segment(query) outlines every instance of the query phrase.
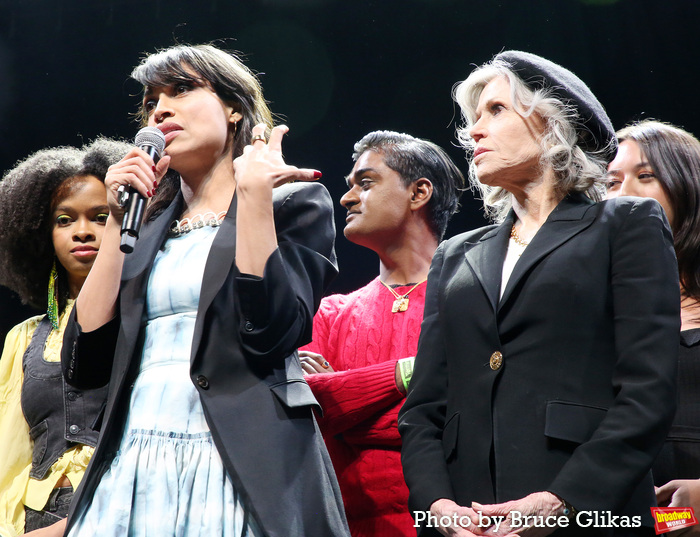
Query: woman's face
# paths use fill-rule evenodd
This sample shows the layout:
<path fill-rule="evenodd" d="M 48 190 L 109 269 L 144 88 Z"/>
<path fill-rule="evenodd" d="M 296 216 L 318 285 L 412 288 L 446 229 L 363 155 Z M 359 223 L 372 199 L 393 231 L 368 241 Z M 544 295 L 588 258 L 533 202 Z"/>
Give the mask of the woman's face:
<path fill-rule="evenodd" d="M 544 131 L 542 120 L 534 114 L 526 118 L 520 115 L 516 110 L 510 96 L 510 85 L 507 78 L 500 76 L 490 81 L 481 92 L 476 111 L 477 120 L 469 132 L 475 143 L 473 162 L 476 168 L 478 178 L 481 183 L 491 186 L 500 186 L 508 190 L 516 184 L 530 182 L 540 175 L 540 159 L 542 151 L 539 141 Z"/>
<path fill-rule="evenodd" d="M 70 293 L 72 298 L 76 297 L 95 260 L 101 243 L 107 217 L 109 212 L 106 199 L 105 184 L 92 175 L 69 178 L 69 185 L 64 192 L 53 204 L 53 218 L 52 239 L 56 257 L 68 274 Z"/>
<path fill-rule="evenodd" d="M 673 225 L 673 209 L 661 183 L 656 176 L 654 171 L 642 151 L 638 143 L 632 140 L 626 140 L 620 143 L 615 159 L 608 165 L 607 180 L 607 199 L 619 196 L 636 196 L 656 199 L 662 206 L 672 227 Z"/>
<path fill-rule="evenodd" d="M 240 120 L 241 115 L 220 99 L 209 84 L 195 82 L 181 82 L 168 86 L 147 88 L 144 98 L 144 107 L 148 115 L 148 125 L 159 128 L 165 134 L 167 154 L 172 158 L 171 167 L 182 174 L 210 164 L 230 150 L 229 135 L 233 124 Z"/>

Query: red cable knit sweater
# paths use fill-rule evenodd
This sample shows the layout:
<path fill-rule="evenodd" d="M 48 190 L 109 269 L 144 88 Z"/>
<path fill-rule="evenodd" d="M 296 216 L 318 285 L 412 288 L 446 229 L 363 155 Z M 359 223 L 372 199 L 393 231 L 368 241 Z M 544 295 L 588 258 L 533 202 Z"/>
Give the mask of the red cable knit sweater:
<path fill-rule="evenodd" d="M 310 375 L 306 377 L 325 414 L 318 420 L 337 474 L 351 532 L 354 537 L 402 537 L 416 535 L 413 520 L 408 511 L 408 490 L 404 480 L 400 458 L 401 441 L 397 428 L 397 416 L 404 398 L 395 385 L 395 367 L 398 359 L 416 355 L 425 299 L 426 284 L 422 283 L 409 294 L 409 306 L 406 312 L 391 313 L 394 296 L 376 278 L 364 287 L 347 295 L 334 295 L 324 298 L 314 319 L 313 342 L 302 349 L 322 354 L 334 369 L 335 373 Z M 411 286 L 394 288 L 400 294 L 407 292 Z"/>

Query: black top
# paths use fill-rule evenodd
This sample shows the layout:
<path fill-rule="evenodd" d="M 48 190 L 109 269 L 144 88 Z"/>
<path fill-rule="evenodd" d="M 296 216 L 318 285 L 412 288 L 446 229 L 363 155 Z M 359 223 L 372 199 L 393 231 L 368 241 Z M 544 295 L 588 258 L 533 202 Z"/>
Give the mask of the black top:
<path fill-rule="evenodd" d="M 677 412 L 667 439 L 653 467 L 654 482 L 657 487 L 675 479 L 700 479 L 700 328 L 680 332 L 681 340 L 679 357 L 678 396 Z"/>

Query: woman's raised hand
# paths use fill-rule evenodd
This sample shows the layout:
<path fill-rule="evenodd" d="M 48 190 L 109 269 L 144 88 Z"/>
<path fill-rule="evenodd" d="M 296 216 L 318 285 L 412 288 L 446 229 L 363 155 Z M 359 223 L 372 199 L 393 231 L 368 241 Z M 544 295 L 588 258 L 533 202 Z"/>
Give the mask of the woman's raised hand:
<path fill-rule="evenodd" d="M 321 172 L 311 169 L 306 169 L 286 164 L 283 158 L 281 145 L 283 136 L 288 132 L 289 128 L 284 125 L 277 126 L 272 129 L 269 141 L 265 143 L 265 124 L 259 124 L 252 129 L 252 143 L 244 148 L 243 154 L 234 160 L 234 166 L 237 188 L 247 191 L 264 187 L 270 189 L 292 181 L 312 181 L 321 177 Z"/>
<path fill-rule="evenodd" d="M 121 224 L 123 217 L 124 209 L 119 203 L 119 190 L 122 186 L 126 189 L 131 186 L 148 199 L 153 196 L 158 183 L 166 173 L 171 158 L 165 154 L 155 166 L 151 157 L 144 151 L 135 146 L 123 159 L 110 167 L 105 177 L 105 184 L 107 191 L 107 199 L 111 215 Z"/>

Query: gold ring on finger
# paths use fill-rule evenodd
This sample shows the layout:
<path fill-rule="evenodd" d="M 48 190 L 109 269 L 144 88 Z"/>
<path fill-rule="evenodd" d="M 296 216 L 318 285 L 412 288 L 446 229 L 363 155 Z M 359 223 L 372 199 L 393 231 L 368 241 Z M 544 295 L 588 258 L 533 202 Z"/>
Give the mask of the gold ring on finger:
<path fill-rule="evenodd" d="M 257 134 L 252 137 L 251 144 L 253 144 L 258 141 L 262 141 L 266 144 L 266 140 L 264 135 L 262 134 Z"/>

